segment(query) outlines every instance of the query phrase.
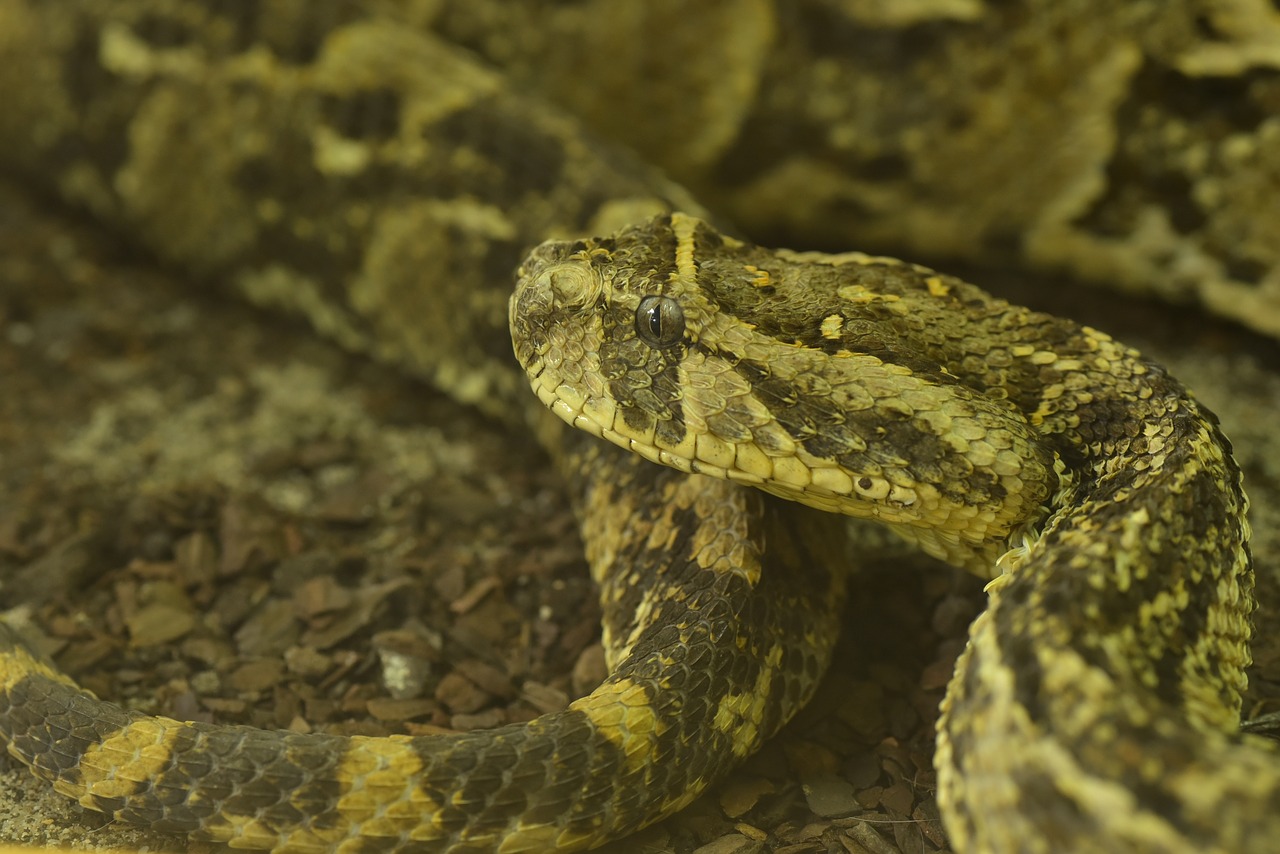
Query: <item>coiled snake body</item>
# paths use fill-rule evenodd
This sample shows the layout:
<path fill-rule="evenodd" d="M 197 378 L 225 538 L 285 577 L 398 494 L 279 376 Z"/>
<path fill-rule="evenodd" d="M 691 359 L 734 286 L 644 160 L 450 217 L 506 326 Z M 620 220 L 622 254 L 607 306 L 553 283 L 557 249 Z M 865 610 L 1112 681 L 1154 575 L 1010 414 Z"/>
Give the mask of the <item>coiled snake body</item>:
<path fill-rule="evenodd" d="M 517 353 L 541 399 L 567 422 L 671 467 L 749 483 L 818 507 L 883 520 L 930 552 L 981 572 L 996 571 L 989 610 L 975 623 L 939 722 L 940 804 L 960 850 L 1080 850 L 1097 844 L 1132 850 L 1263 850 L 1280 824 L 1280 778 L 1274 756 L 1239 744 L 1235 731 L 1248 651 L 1252 580 L 1241 478 L 1214 418 L 1162 369 L 1099 331 L 1010 305 L 956 279 L 892 259 L 767 251 L 726 238 L 696 219 L 675 215 L 598 240 L 548 244 L 527 261 L 512 306 Z"/>
<path fill-rule="evenodd" d="M 843 597 L 836 515 L 808 513 L 730 483 L 736 480 L 824 509 L 878 518 L 931 553 L 995 579 L 943 708 L 937 763 L 947 829 L 960 850 L 1263 851 L 1280 833 L 1280 773 L 1274 755 L 1234 734 L 1248 657 L 1251 574 L 1240 477 L 1213 417 L 1157 366 L 1099 332 L 997 301 L 964 282 L 890 259 L 767 251 L 723 236 L 693 217 L 672 214 L 597 239 L 547 243 L 527 260 L 510 307 L 516 351 L 541 399 L 566 420 L 638 453 L 626 456 L 582 434 L 548 440 L 570 482 L 602 599 L 611 677 L 591 695 L 535 723 L 449 737 L 360 739 L 183 723 L 124 711 L 84 693 L 0 625 L 0 734 L 12 754 L 81 804 L 138 824 L 276 851 L 529 851 L 593 847 L 678 810 L 764 741 L 806 702 L 829 659 Z M 557 231 L 588 234 L 626 214 L 688 206 L 682 193 L 579 142 L 575 128 L 513 98 L 495 78 L 383 21 L 349 23 L 338 3 L 334 37 L 312 44 L 285 7 L 241 10 L 225 22 L 220 4 L 3 2 L 5 68 L 33 69 L 0 119 L 8 157 L 173 263 L 221 278 L 263 303 L 294 293 L 317 326 L 347 344 L 386 355 L 404 317 L 438 324 L 394 354 L 461 398 L 518 422 L 529 401 L 507 369 L 488 370 L 509 282 L 476 284 L 466 271 L 500 263 L 557 208 Z M 398 310 L 424 290 L 467 316 Z M 526 171 L 496 179 L 490 170 L 511 148 Z M 275 150 L 305 153 L 268 170 L 262 159 Z M 425 359 L 414 347 L 435 337 L 447 344 Z M 394 318 L 359 312 L 371 305 L 395 306 Z M 688 478 L 640 459 L 714 476 Z"/>

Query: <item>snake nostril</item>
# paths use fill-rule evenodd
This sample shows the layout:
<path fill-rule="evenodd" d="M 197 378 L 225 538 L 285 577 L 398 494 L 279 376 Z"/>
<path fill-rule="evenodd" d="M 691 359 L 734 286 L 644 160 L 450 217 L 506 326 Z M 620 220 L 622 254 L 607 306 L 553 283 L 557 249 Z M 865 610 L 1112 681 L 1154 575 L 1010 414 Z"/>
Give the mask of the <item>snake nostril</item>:
<path fill-rule="evenodd" d="M 560 308 L 575 310 L 592 305 L 600 289 L 600 283 L 597 277 L 586 267 L 576 264 L 562 264 L 550 268 L 539 274 L 535 284 L 539 289 L 547 291 L 555 305 Z"/>

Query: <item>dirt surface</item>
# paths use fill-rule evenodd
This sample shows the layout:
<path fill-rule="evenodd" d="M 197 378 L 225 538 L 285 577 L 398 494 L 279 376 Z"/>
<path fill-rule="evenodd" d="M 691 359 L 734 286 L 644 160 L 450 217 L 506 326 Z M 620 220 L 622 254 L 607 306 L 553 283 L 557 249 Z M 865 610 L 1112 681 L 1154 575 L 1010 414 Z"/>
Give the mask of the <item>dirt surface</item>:
<path fill-rule="evenodd" d="M 11 617 L 26 617 L 59 666 L 103 697 L 149 713 L 267 727 L 363 734 L 426 733 L 494 726 L 559 708 L 592 688 L 603 674 L 597 608 L 566 502 L 537 446 L 382 366 L 350 356 L 289 321 L 255 312 L 133 258 L 109 237 L 0 186 L 0 604 Z M 981 606 L 980 584 L 928 561 L 877 561 L 861 571 L 834 669 L 812 706 L 738 773 L 674 819 L 604 850 L 615 852 L 925 852 L 946 847 L 933 799 L 932 724 L 967 623 Z M 1164 361 L 1218 411 L 1248 472 L 1263 605 L 1250 717 L 1280 709 L 1280 646 L 1269 631 L 1280 612 L 1280 347 L 1163 307 L 1042 291 L 1021 295 L 1116 332 Z M 0 759 L 0 841 L 92 848 L 209 849 L 174 837 L 105 827 L 101 817 L 62 800 L 8 759 Z"/>

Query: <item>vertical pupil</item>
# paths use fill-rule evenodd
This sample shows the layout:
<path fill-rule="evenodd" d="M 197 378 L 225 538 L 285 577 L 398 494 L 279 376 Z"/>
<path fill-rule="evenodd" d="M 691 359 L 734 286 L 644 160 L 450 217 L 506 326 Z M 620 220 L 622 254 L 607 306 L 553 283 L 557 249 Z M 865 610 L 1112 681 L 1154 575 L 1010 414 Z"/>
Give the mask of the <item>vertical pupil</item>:
<path fill-rule="evenodd" d="M 634 321 L 634 332 L 649 346 L 657 348 L 667 348 L 679 342 L 685 329 L 683 314 L 679 305 L 672 298 L 656 295 L 645 296 L 637 308 Z"/>
<path fill-rule="evenodd" d="M 652 306 L 649 310 L 649 328 L 652 335 L 657 339 L 661 340 L 662 336 L 662 315 L 661 304 Z"/>

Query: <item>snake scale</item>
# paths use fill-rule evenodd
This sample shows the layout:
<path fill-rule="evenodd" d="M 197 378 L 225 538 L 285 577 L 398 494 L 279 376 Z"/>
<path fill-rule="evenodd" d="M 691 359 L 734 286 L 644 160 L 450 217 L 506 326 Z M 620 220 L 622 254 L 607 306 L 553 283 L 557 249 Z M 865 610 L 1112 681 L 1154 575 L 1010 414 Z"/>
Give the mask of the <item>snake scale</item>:
<path fill-rule="evenodd" d="M 301 314 L 343 345 L 400 363 L 497 417 L 538 430 L 570 485 L 602 602 L 611 677 L 594 693 L 535 723 L 448 737 L 369 739 L 278 733 L 148 718 L 93 699 L 0 628 L 0 728 L 12 754 L 86 806 L 156 828 L 272 850 L 518 851 L 593 847 L 682 808 L 802 708 L 829 661 L 844 591 L 836 514 L 811 514 L 728 482 L 738 479 L 817 507 L 881 519 L 931 553 L 996 579 L 944 703 L 937 761 L 945 824 L 958 850 L 1264 850 L 1280 830 L 1280 767 L 1273 752 L 1236 734 L 1252 604 L 1244 493 L 1215 419 L 1160 368 L 1096 331 L 1009 305 L 951 277 L 885 258 L 759 250 L 674 209 L 703 213 L 685 192 L 423 29 L 428 25 L 519 70 L 525 54 L 484 14 L 437 4 L 121 2 L 0 2 L 0 135 L 6 164 L 194 277 Z M 1066 177 L 1098 127 L 1082 121 L 1078 137 L 1032 181 L 1052 203 L 1034 217 L 1020 206 L 969 220 L 995 248 L 1022 217 L 1032 221 L 1020 251 L 1051 264 L 1086 240 L 1063 225 L 1087 220 L 1099 245 L 1121 233 L 1145 235 L 1140 263 L 1118 250 L 1094 254 L 1104 275 L 1123 269 L 1134 287 L 1156 259 L 1176 256 L 1212 303 L 1273 275 L 1265 242 L 1245 237 L 1224 247 L 1219 199 L 1235 199 L 1230 165 L 1265 170 L 1265 149 L 1224 158 L 1212 192 L 1165 182 L 1203 207 L 1197 220 L 1172 204 L 1175 237 L 1146 215 L 1142 193 L 1088 194 Z M 719 170 L 751 195 L 706 191 L 720 209 L 756 228 L 766 200 L 841 171 L 832 149 L 817 170 L 754 161 L 724 133 L 693 137 L 668 169 L 695 186 Z M 935 21 L 974 22 L 999 4 L 918 2 L 892 12 L 855 4 L 846 35 L 877 31 L 939 38 Z M 733 21 L 735 37 L 716 47 L 750 66 L 763 60 L 753 41 L 776 39 L 778 63 L 790 57 L 792 17 L 712 5 L 688 30 Z M 1098 65 L 1139 81 L 1143 49 L 1187 75 L 1226 74 L 1228 51 L 1188 53 L 1172 23 L 1155 47 L 1119 39 Z M 803 229 L 838 209 L 872 219 L 891 181 L 859 208 L 840 195 L 875 170 L 900 179 L 902 163 L 846 142 L 847 178 L 789 225 Z M 556 414 L 640 454 L 622 454 L 584 434 L 554 431 L 510 364 L 507 307 L 511 269 L 525 249 L 547 236 L 615 235 L 545 244 L 526 262 L 511 312 L 517 353 Z M 1268 67 L 1274 47 L 1241 3 L 1198 22 L 1246 42 L 1237 68 Z M 991 17 L 1045 36 L 1073 15 L 1028 3 L 1029 14 Z M 1136 3 L 1101 29 L 1141 32 L 1154 6 Z M 708 95 L 706 111 L 738 127 L 757 127 L 754 115 Z M 838 4 L 812 3 L 804 23 L 830 32 Z M 725 87 L 768 102 L 773 70 L 757 68 L 756 85 Z M 1155 109 L 1137 123 L 1159 139 L 1175 122 Z M 969 231 L 937 229 L 942 248 L 967 244 Z M 924 203 L 911 236 L 939 219 Z M 640 458 L 717 476 L 688 478 Z M 1081 37 L 1068 53 L 1093 56 L 1094 42 Z M 1265 76 L 1241 100 L 1269 98 Z M 825 57 L 838 49 L 814 37 L 807 46 Z M 975 124 L 948 117 L 957 139 Z M 522 14 L 559 14 L 531 3 Z"/>

